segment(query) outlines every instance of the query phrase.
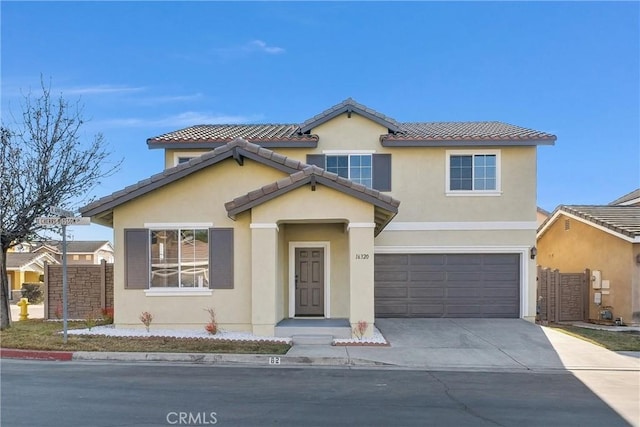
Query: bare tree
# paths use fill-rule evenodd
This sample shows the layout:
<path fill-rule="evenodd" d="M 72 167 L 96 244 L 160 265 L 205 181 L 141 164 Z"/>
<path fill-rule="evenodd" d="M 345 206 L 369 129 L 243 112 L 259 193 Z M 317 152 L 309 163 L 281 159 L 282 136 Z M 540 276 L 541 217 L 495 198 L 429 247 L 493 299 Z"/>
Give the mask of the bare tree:
<path fill-rule="evenodd" d="M 51 206 L 67 207 L 82 200 L 102 179 L 114 173 L 120 167 L 120 162 L 109 163 L 109 153 L 106 149 L 103 136 L 97 133 L 90 141 L 84 141 L 80 129 L 83 124 L 82 107 L 78 102 L 71 104 L 61 96 L 54 99 L 51 94 L 51 89 L 41 81 L 42 94 L 36 97 L 28 92 L 21 105 L 21 116 L 7 126 L 3 122 L 0 130 L 1 135 L 0 161 L 0 330 L 11 326 L 10 295 L 7 271 L 7 255 L 8 249 L 24 241 L 36 238 L 44 230 L 35 222 L 38 217 L 48 215 Z"/>

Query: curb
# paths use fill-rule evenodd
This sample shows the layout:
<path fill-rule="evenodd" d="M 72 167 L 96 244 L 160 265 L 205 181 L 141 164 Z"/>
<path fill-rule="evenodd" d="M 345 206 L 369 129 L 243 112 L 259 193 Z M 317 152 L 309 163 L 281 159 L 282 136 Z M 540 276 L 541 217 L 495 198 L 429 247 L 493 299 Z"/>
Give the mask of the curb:
<path fill-rule="evenodd" d="M 73 359 L 74 352 L 58 351 L 23 350 L 21 349 L 8 349 L 2 348 L 0 351 L 0 358 L 28 359 L 37 360 L 45 360 L 68 361 L 74 360 Z"/>
<path fill-rule="evenodd" d="M 134 362 L 171 362 L 188 363 L 210 365 L 263 366 L 281 366 L 285 367 L 306 366 L 338 366 L 347 367 L 351 366 L 372 367 L 396 366 L 391 364 L 363 359 L 343 357 L 321 357 L 251 354 L 234 354 L 176 353 L 99 352 L 78 351 L 74 352 L 9 349 L 2 348 L 0 352 L 0 358 L 69 361 L 111 361 Z"/>

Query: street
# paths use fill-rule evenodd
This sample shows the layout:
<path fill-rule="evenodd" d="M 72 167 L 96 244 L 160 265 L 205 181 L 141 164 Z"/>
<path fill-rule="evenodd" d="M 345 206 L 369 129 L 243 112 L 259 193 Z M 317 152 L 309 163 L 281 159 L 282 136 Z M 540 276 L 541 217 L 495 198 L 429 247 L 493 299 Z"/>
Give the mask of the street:
<path fill-rule="evenodd" d="M 50 362 L 1 359 L 1 423 L 2 427 L 37 426 L 156 426 L 181 425 L 260 426 L 270 425 L 291 426 L 429 426 L 624 426 L 629 425 L 569 372 L 547 373 L 439 372 L 391 369 L 305 368 L 255 368 L 210 366 L 190 364 L 76 362 Z"/>

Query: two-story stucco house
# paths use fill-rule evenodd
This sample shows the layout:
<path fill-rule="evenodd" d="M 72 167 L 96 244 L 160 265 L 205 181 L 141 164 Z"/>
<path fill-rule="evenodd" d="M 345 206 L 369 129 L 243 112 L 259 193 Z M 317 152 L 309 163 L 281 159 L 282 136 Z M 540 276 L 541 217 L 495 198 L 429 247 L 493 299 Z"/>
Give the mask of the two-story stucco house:
<path fill-rule="evenodd" d="M 555 135 L 498 122 L 401 123 L 349 98 L 300 124 L 197 125 L 149 139 L 148 147 L 165 151 L 164 171 L 82 208 L 80 213 L 114 229 L 115 257 L 115 327 L 142 326 L 137 318 L 143 310 L 153 313 L 155 326 L 202 328 L 208 318 L 207 308 L 214 308 L 221 329 L 248 331 L 258 335 L 287 335 L 279 325 L 294 318 L 343 320 L 348 331 L 361 320 L 373 324 L 376 317 L 494 317 L 534 319 L 535 313 L 536 269 L 531 253 L 536 241 L 536 146 L 554 144 Z"/>

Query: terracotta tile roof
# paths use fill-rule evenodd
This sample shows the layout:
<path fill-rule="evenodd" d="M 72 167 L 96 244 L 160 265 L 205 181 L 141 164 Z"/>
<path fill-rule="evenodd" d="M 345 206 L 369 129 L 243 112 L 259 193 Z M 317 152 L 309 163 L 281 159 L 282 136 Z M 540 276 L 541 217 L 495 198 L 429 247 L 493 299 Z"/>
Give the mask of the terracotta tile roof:
<path fill-rule="evenodd" d="M 155 143 L 168 142 L 180 142 L 184 143 L 193 142 L 201 142 L 224 143 L 229 142 L 237 138 L 242 138 L 250 142 L 287 141 L 315 142 L 319 139 L 316 135 L 301 134 L 299 131 L 299 126 L 295 124 L 251 124 L 239 125 L 219 124 L 217 125 L 198 125 L 179 130 L 148 139 L 147 142 L 151 145 Z"/>
<path fill-rule="evenodd" d="M 632 238 L 640 237 L 640 206 L 614 206 L 592 205 L 561 205 L 555 211 L 566 212 L 574 215 L 594 224 L 604 227 L 622 235 Z"/>
<path fill-rule="evenodd" d="M 398 211 L 399 201 L 379 191 L 354 182 L 327 171 L 315 165 L 305 165 L 303 169 L 275 182 L 266 185 L 236 198 L 229 202 L 225 203 L 225 207 L 231 217 L 292 190 L 308 184 L 312 185 L 321 184 L 350 195 L 372 204 L 376 207 L 376 228 L 375 232 L 376 236 L 388 224 Z"/>
<path fill-rule="evenodd" d="M 611 205 L 627 205 L 629 204 L 638 205 L 640 198 L 640 188 L 626 194 L 608 204 Z"/>
<path fill-rule="evenodd" d="M 242 125 L 222 124 L 198 125 L 150 138 L 146 141 L 150 148 L 165 148 L 169 146 L 188 146 L 195 149 L 194 144 L 199 144 L 205 147 L 209 144 L 220 145 L 239 138 L 262 145 L 277 144 L 284 146 L 299 144 L 317 144 L 318 136 L 309 133 L 317 126 L 343 113 L 355 113 L 368 118 L 387 128 L 389 132 L 380 136 L 381 141 L 389 146 L 398 145 L 408 142 L 439 143 L 455 141 L 466 142 L 478 141 L 527 142 L 535 141 L 553 143 L 556 139 L 555 135 L 496 121 L 462 122 L 424 122 L 402 123 L 349 98 L 300 124 L 246 124 Z"/>
<path fill-rule="evenodd" d="M 490 141 L 535 140 L 547 140 L 554 141 L 556 136 L 546 133 L 496 121 L 484 121 L 480 122 L 435 122 L 413 123 L 401 123 L 398 133 L 383 135 L 380 139 L 388 141 L 411 140 L 442 141 L 481 141 L 486 140 Z"/>

